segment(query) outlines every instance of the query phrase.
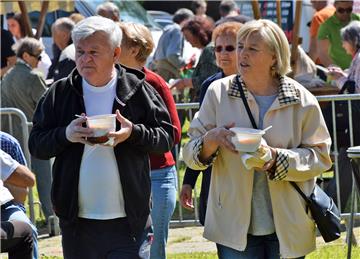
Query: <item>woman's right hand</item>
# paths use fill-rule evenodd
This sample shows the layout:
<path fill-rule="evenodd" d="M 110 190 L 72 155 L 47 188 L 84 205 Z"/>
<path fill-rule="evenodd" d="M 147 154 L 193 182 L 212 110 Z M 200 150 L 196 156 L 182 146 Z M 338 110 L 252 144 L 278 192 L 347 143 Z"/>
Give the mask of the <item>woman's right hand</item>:
<path fill-rule="evenodd" d="M 218 148 L 221 147 L 225 148 L 234 153 L 237 154 L 238 152 L 235 148 L 235 147 L 231 141 L 231 137 L 235 136 L 235 133 L 229 130 L 231 128 L 235 126 L 235 125 L 234 121 L 224 126 L 211 129 L 204 135 L 203 146 L 202 150 L 200 154 L 200 158 L 203 162 L 209 159 L 211 155 L 215 153 Z"/>
<path fill-rule="evenodd" d="M 194 208 L 192 196 L 192 189 L 191 185 L 187 184 L 183 184 L 182 187 L 180 194 L 180 202 L 182 206 L 183 207 L 190 210 L 193 210 Z"/>

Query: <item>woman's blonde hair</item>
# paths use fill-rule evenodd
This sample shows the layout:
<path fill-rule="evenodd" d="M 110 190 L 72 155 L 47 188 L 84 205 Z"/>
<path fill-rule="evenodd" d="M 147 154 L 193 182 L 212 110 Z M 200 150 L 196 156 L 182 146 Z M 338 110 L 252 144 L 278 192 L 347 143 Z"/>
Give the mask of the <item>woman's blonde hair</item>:
<path fill-rule="evenodd" d="M 141 24 L 135 23 L 128 22 L 124 23 L 118 23 L 123 33 L 123 36 L 121 44 L 123 46 L 130 47 L 139 46 L 140 49 L 136 57 L 135 57 L 137 61 L 142 62 L 146 62 L 146 60 L 151 53 L 154 47 L 154 42 L 151 33 L 148 28 Z"/>
<path fill-rule="evenodd" d="M 265 43 L 274 54 L 276 58 L 275 70 L 275 74 L 282 76 L 287 74 L 287 73 L 291 72 L 290 59 L 290 51 L 289 44 L 285 35 L 282 29 L 275 23 L 269 20 L 260 19 L 247 22 L 241 27 L 237 35 L 237 43 L 241 39 L 246 39 L 253 33 L 257 33 L 261 36 Z"/>

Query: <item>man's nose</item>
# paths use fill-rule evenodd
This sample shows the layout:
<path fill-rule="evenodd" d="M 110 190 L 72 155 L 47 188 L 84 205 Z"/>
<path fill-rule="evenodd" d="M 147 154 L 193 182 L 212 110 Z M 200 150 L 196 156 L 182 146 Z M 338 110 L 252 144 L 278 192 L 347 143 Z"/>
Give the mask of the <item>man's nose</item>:
<path fill-rule="evenodd" d="M 89 53 L 84 53 L 82 56 L 83 62 L 88 62 L 92 60 L 92 55 Z"/>

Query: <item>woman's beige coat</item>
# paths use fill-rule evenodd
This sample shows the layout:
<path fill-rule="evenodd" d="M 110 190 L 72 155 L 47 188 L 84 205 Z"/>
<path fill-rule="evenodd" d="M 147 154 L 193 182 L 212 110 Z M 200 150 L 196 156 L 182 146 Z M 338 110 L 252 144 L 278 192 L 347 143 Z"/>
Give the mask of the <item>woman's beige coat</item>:
<path fill-rule="evenodd" d="M 269 146 L 276 147 L 278 154 L 276 163 L 277 167 L 275 174 L 269 176 L 268 181 L 276 233 L 279 239 L 281 256 L 287 258 L 299 257 L 307 254 L 315 249 L 315 226 L 310 214 L 306 212 L 306 207 L 303 199 L 293 188 L 288 181 L 295 181 L 306 194 L 310 194 L 314 186 L 316 176 L 330 168 L 332 163 L 329 154 L 331 140 L 318 103 L 315 97 L 297 82 L 287 77 L 281 77 L 279 88 L 279 95 L 264 116 L 263 127 L 274 126 L 264 136 Z M 220 148 L 214 156 L 209 196 L 204 233 L 204 237 L 214 242 L 239 250 L 244 250 L 246 246 L 248 229 L 250 222 L 251 205 L 254 171 L 246 169 L 240 158 L 241 154 L 234 154 L 224 148 Z M 184 159 L 188 166 L 197 170 L 201 170 L 209 166 L 199 161 L 198 156 L 202 147 L 202 138 L 207 130 L 213 127 L 220 127 L 235 121 L 236 127 L 244 127 L 253 128 L 240 97 L 239 87 L 243 88 L 250 108 L 257 124 L 258 120 L 259 108 L 253 96 L 245 87 L 240 77 L 240 84 L 235 83 L 234 75 L 213 82 L 207 91 L 206 96 L 200 110 L 196 115 L 190 126 L 189 133 L 191 139 L 184 149 L 183 153 Z"/>

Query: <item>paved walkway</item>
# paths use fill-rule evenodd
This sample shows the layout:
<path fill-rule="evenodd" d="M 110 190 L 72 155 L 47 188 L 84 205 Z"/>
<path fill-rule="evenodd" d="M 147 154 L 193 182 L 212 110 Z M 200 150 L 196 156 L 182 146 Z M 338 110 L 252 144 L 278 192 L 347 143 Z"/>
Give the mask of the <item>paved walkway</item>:
<path fill-rule="evenodd" d="M 167 249 L 167 253 L 175 254 L 173 253 L 201 252 L 216 251 L 216 247 L 214 243 L 208 241 L 202 237 L 203 227 L 188 227 L 184 228 L 176 228 L 170 229 Z M 62 236 L 50 237 L 46 234 L 39 236 L 39 251 L 40 255 L 53 256 L 62 256 L 61 237 Z"/>
<path fill-rule="evenodd" d="M 183 228 L 174 228 L 170 229 L 169 233 L 169 237 L 167 249 L 167 253 L 172 254 L 180 253 L 201 252 L 216 252 L 216 247 L 214 243 L 208 241 L 202 237 L 203 227 L 185 227 Z M 46 234 L 39 236 L 39 251 L 40 255 L 53 256 L 57 256 L 62 257 L 61 236 L 50 237 Z M 331 244 L 345 244 L 345 233 L 342 233 L 342 237 L 338 240 Z M 317 246 L 319 247 L 325 245 L 325 244 L 321 237 L 317 237 Z M 355 229 L 355 235 L 359 241 L 360 239 L 360 227 Z"/>

